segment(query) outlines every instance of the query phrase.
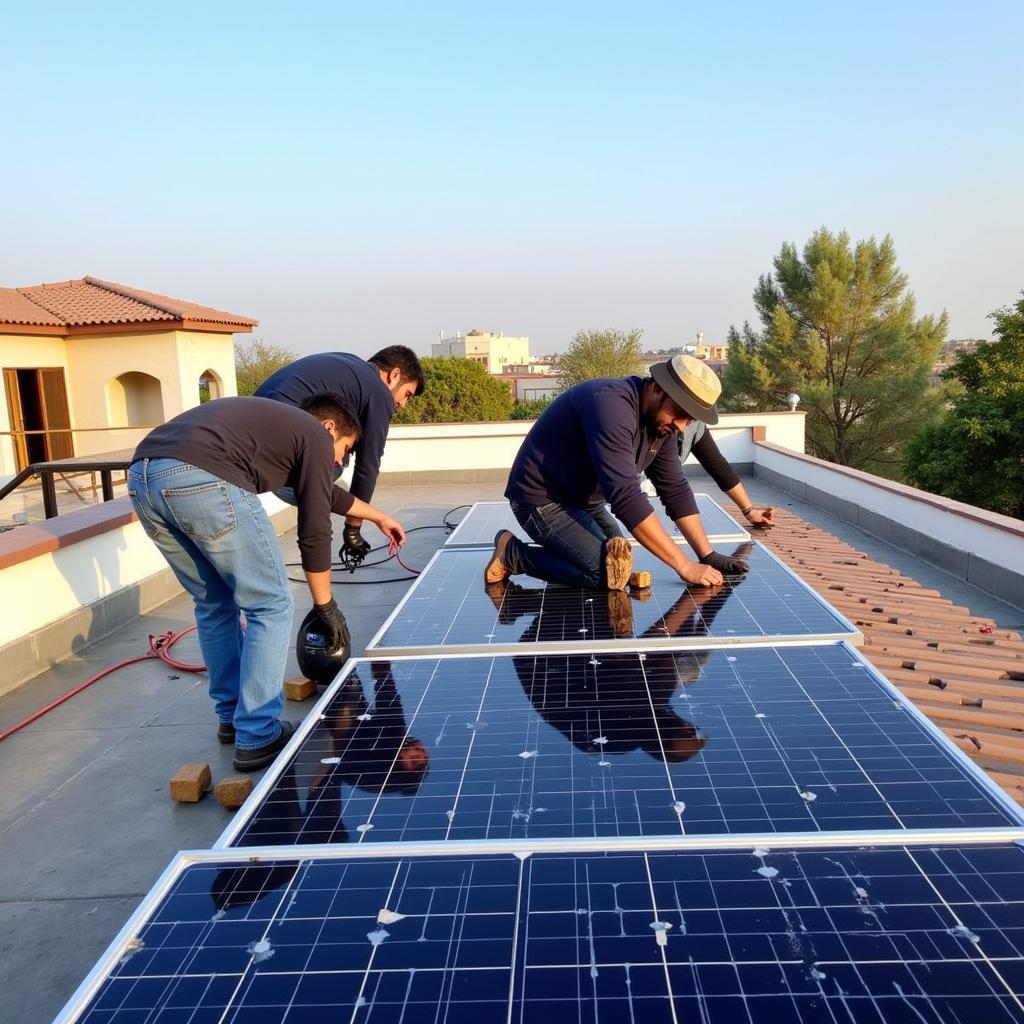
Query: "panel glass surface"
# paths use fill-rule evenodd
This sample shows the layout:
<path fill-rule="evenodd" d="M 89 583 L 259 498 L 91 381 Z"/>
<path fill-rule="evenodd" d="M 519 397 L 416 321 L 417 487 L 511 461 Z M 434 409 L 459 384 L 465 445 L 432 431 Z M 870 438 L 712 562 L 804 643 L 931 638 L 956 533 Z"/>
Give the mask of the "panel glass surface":
<path fill-rule="evenodd" d="M 317 723 L 231 843 L 242 845 L 805 832 L 837 830 L 1002 826 L 1018 824 L 975 779 L 959 752 L 921 724 L 848 648 L 825 647 L 460 658 L 359 662 L 339 687 Z"/>
<path fill-rule="evenodd" d="M 847 1022 L 999 1024 L 1024 1019 L 1024 851 L 1015 844 L 806 850 L 448 856 L 195 864 L 185 868 L 81 1017 L 88 1024 L 356 1022 L 407 1024 L 507 1021 L 529 1024 L 580 1022 Z"/>
<path fill-rule="evenodd" d="M 474 504 L 445 542 L 446 547 L 491 546 L 497 532 L 504 529 L 509 530 L 525 541 L 530 540 L 515 518 L 507 501 L 495 502 L 481 502 Z M 705 531 L 712 543 L 720 539 L 739 540 L 749 538 L 749 532 L 719 506 L 711 496 L 703 493 L 695 493 L 698 508 Z M 675 524 L 667 515 L 659 499 L 653 496 L 650 501 L 660 521 L 670 536 L 682 542 L 682 538 Z M 624 536 L 630 537 L 629 532 L 623 527 Z"/>
<path fill-rule="evenodd" d="M 483 571 L 491 552 L 478 549 L 442 549 L 411 589 L 371 649 L 427 650 L 439 647 L 502 648 L 531 643 L 559 644 L 640 639 L 647 641 L 729 642 L 787 637 L 859 637 L 858 632 L 800 582 L 789 569 L 754 542 L 741 542 L 721 550 L 747 559 L 751 570 L 743 575 L 729 575 L 721 587 L 685 587 L 673 571 L 644 548 L 635 548 L 634 569 L 651 571 L 653 586 L 640 592 L 596 591 L 554 586 L 521 574 L 508 583 L 483 585 Z"/>

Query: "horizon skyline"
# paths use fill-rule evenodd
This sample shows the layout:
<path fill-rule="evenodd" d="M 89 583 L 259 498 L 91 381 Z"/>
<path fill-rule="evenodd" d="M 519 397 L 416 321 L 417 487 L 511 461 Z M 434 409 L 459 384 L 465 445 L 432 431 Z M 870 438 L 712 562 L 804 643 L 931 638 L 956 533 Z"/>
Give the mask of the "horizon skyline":
<path fill-rule="evenodd" d="M 890 235 L 920 315 L 949 312 L 949 338 L 991 338 L 990 312 L 1016 302 L 1024 285 L 1024 197 L 1018 171 L 1024 157 L 1024 89 L 1018 67 L 1024 5 L 984 0 L 965 14 L 959 4 L 820 8 L 801 2 L 773 11 L 748 1 L 723 12 L 651 1 L 626 10 L 611 4 L 520 5 L 513 11 L 482 11 L 469 3 L 333 5 L 317 1 L 285 14 L 268 4 L 206 6 L 187 0 L 171 9 L 143 9 L 121 0 L 90 9 L 58 0 L 44 8 L 21 7 L 9 16 L 0 84 L 8 97 L 0 223 L 0 286 L 16 287 L 89 275 L 258 318 L 255 336 L 298 354 L 341 348 L 364 356 L 392 342 L 428 349 L 437 331 L 478 329 L 530 336 L 535 354 L 563 351 L 579 329 L 639 328 L 649 349 L 677 348 L 702 330 L 709 343 L 724 343 L 729 326 L 758 325 L 751 294 L 785 241 L 801 247 L 819 226 L 860 239 Z"/>

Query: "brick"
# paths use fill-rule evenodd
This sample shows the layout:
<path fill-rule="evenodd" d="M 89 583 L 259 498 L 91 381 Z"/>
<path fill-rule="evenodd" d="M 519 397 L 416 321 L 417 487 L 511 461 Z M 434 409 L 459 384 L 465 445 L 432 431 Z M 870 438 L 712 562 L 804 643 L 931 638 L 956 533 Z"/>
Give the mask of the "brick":
<path fill-rule="evenodd" d="M 209 764 L 184 764 L 171 779 L 169 785 L 170 795 L 173 800 L 180 802 L 198 802 L 211 785 L 212 777 Z"/>
<path fill-rule="evenodd" d="M 251 778 L 244 776 L 233 776 L 221 780 L 214 788 L 214 794 L 219 803 L 227 809 L 236 809 L 242 805 L 253 789 L 253 782 Z"/>
<path fill-rule="evenodd" d="M 315 694 L 317 688 L 314 681 L 301 677 L 297 677 L 284 683 L 284 692 L 287 699 L 296 702 L 304 701 Z"/>

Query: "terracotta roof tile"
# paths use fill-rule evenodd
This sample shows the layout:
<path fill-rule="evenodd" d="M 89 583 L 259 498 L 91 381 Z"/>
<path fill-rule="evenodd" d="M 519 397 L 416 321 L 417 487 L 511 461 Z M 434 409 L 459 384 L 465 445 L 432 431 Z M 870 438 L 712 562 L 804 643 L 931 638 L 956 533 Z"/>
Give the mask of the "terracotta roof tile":
<path fill-rule="evenodd" d="M 243 328 L 252 328 L 258 321 L 209 307 L 90 277 L 80 279 L 13 289 L 0 289 L 0 323 L 69 327 L 109 324 L 155 323 L 182 320 L 233 325 Z"/>
<path fill-rule="evenodd" d="M 777 528 L 758 537 L 863 631 L 865 639 L 862 653 L 908 698 L 1018 802 L 1024 805 L 1024 643 L 1016 632 L 998 628 L 992 620 L 970 614 L 969 609 L 955 605 L 936 590 L 922 587 L 917 581 L 859 551 L 787 511 L 776 509 Z"/>
<path fill-rule="evenodd" d="M 10 288 L 0 288 L 0 324 L 15 324 L 49 326 L 64 326 L 64 322 L 30 299 L 20 293 L 18 289 Z"/>

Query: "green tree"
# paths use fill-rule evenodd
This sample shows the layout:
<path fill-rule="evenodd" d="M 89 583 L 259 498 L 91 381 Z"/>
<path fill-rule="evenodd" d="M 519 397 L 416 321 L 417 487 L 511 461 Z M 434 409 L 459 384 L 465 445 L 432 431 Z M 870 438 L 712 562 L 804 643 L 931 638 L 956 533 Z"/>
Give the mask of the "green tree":
<path fill-rule="evenodd" d="M 914 297 L 897 265 L 894 245 L 887 235 L 880 244 L 873 238 L 853 244 L 845 231 L 835 235 L 821 227 L 806 244 L 801 255 L 794 244 L 785 243 L 774 261 L 774 273 L 761 276 L 753 297 L 761 322 L 760 332 L 744 323 L 742 331 L 729 329 L 729 361 L 724 380 L 726 410 L 776 410 L 783 407 L 788 393 L 797 392 L 807 413 L 806 434 L 811 454 L 837 463 L 878 472 L 898 470 L 903 445 L 915 430 L 938 414 L 939 395 L 927 382 L 947 327 L 947 315 L 916 317 Z"/>
<path fill-rule="evenodd" d="M 526 399 L 515 404 L 511 413 L 511 419 L 516 420 L 536 420 L 550 404 L 552 400 L 551 398 L 533 398 L 531 399 Z"/>
<path fill-rule="evenodd" d="M 951 404 L 939 422 L 923 427 L 906 446 L 903 471 L 912 483 L 929 491 L 1018 518 L 1024 518 L 1024 332 L 1024 292 L 1015 305 L 992 312 L 996 341 L 979 346 L 974 353 L 959 353 L 955 362 L 943 372 L 944 380 L 956 386 Z"/>
<path fill-rule="evenodd" d="M 569 347 L 559 360 L 560 388 L 564 390 L 586 380 L 605 377 L 620 377 L 644 373 L 645 368 L 641 358 L 642 352 L 640 341 L 643 331 L 636 329 L 626 332 L 615 329 L 599 330 L 582 330 L 576 333 Z"/>
<path fill-rule="evenodd" d="M 241 396 L 252 395 L 265 380 L 279 369 L 296 360 L 296 354 L 285 348 L 269 344 L 258 338 L 251 338 L 246 341 L 235 340 L 235 361 L 237 385 L 237 394 Z"/>
<path fill-rule="evenodd" d="M 425 390 L 423 395 L 410 400 L 405 409 L 395 413 L 393 423 L 470 422 L 505 420 L 510 418 L 513 402 L 510 390 L 507 384 L 489 375 L 485 367 L 471 359 L 455 357 L 426 357 L 421 360 L 425 378 Z"/>

